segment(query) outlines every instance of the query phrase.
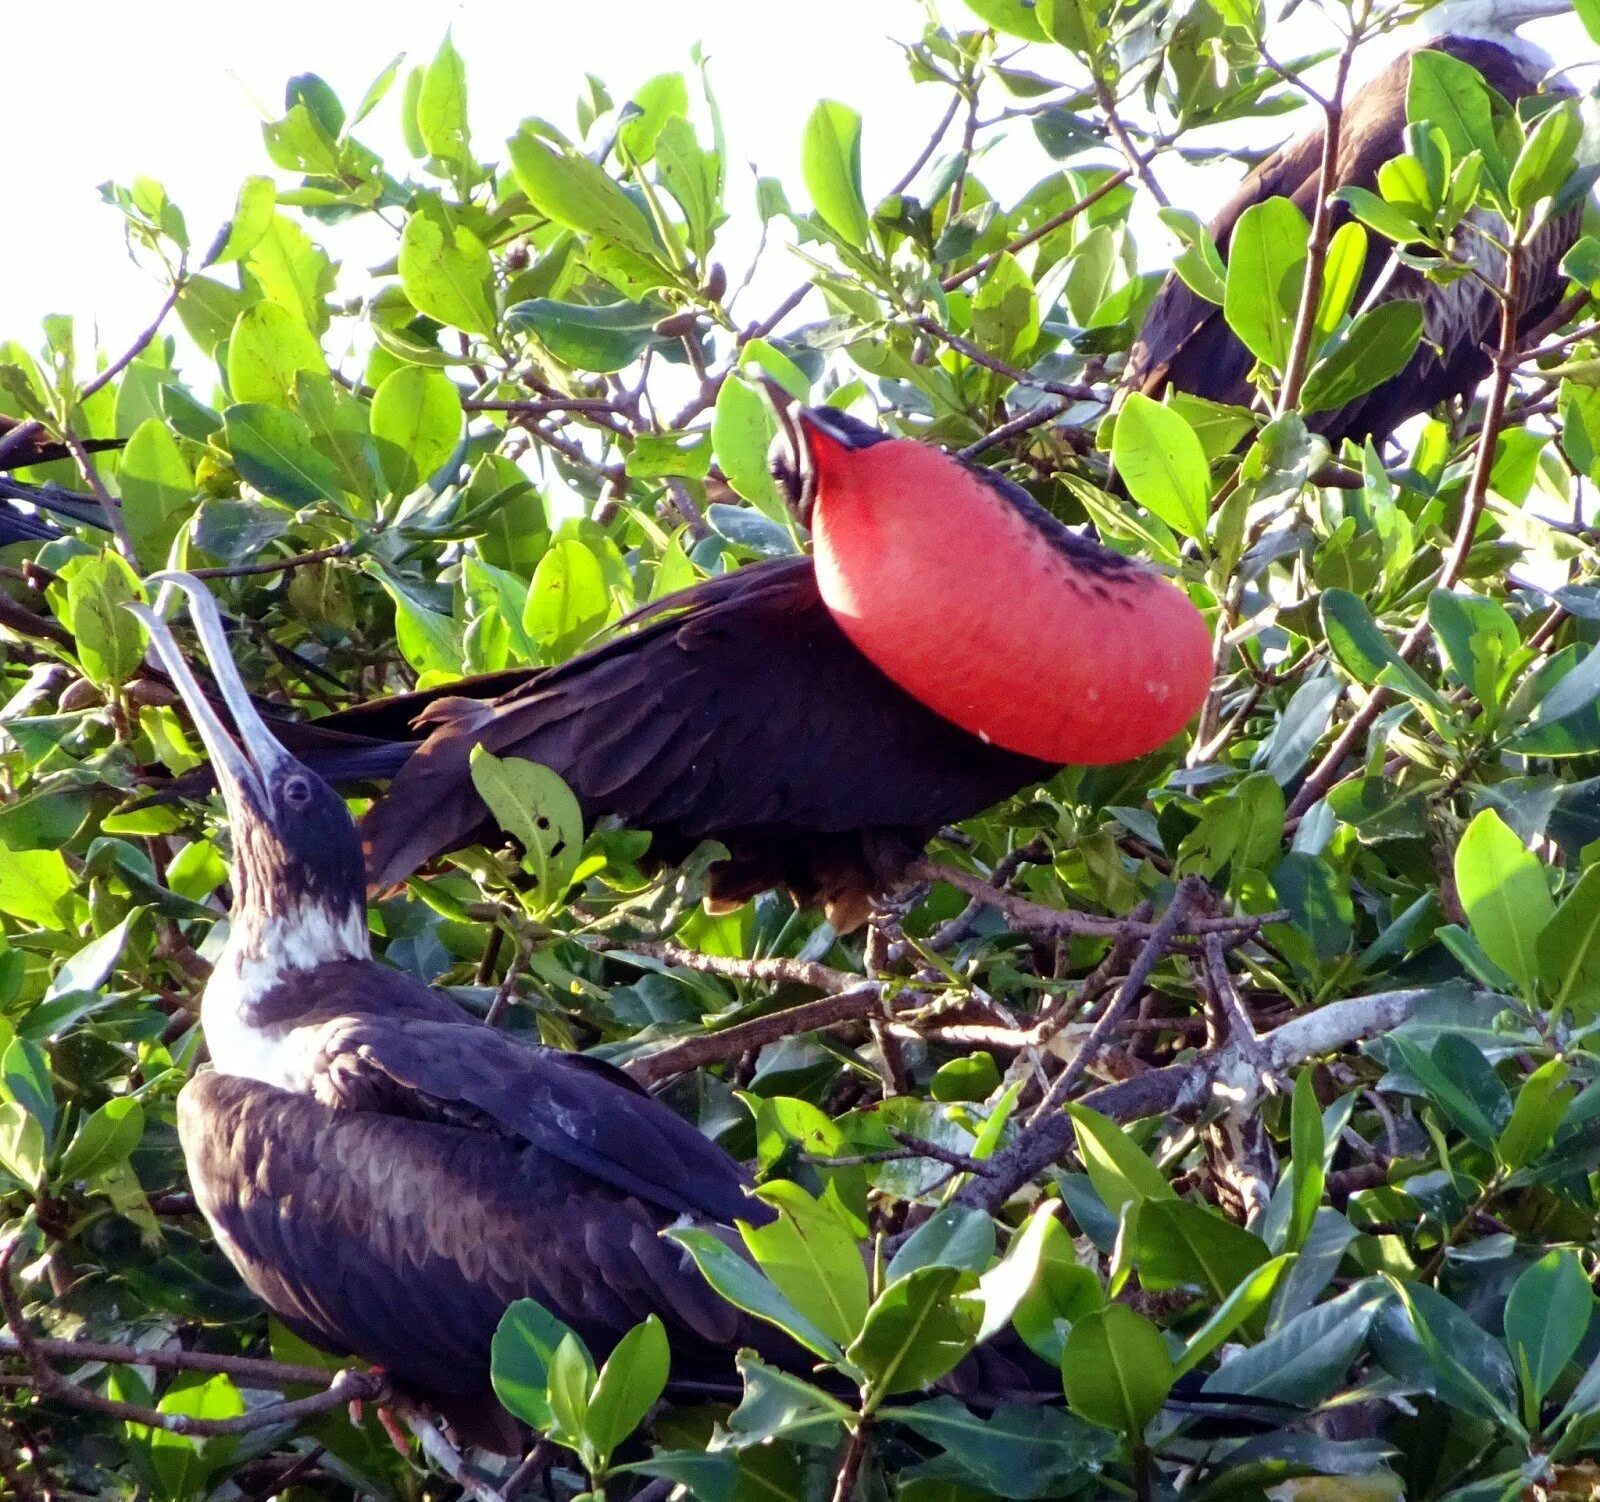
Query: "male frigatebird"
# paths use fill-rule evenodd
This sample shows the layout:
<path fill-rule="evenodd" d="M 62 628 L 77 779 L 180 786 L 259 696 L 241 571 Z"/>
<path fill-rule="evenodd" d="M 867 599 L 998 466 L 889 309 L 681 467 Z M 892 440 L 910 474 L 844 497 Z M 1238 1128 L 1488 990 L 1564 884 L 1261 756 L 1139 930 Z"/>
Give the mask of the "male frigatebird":
<path fill-rule="evenodd" d="M 724 1151 L 605 1062 L 526 1044 L 467 1015 L 443 995 L 371 958 L 360 842 L 341 797 L 273 737 L 240 682 L 212 598 L 192 575 L 155 575 L 182 590 L 235 733 L 230 733 L 155 611 L 135 605 L 208 750 L 229 816 L 233 846 L 233 901 L 226 940 L 202 997 L 201 1024 L 213 1067 L 186 1083 L 178 1099 L 178 1130 L 196 1199 L 225 1254 L 259 1298 L 303 1338 L 378 1364 L 399 1388 L 430 1400 L 472 1441 L 514 1451 L 518 1434 L 489 1388 L 490 1340 L 508 1304 L 530 1296 L 567 1323 L 599 1354 L 651 1313 L 667 1326 L 675 1381 L 725 1379 L 741 1346 L 799 1372 L 813 1360 L 776 1331 L 721 1301 L 663 1229 L 680 1224 L 708 1224 L 738 1246 L 731 1222 L 767 1222 L 771 1210 L 746 1195 L 747 1175 Z M 950 1388 L 993 1403 L 1031 1373 L 1003 1350 L 982 1349 L 951 1375 Z"/>
<path fill-rule="evenodd" d="M 830 408 L 785 413 L 792 450 L 783 467 L 799 517 L 812 528 L 816 556 L 765 561 L 701 582 L 636 614 L 609 640 L 556 667 L 482 679 L 360 706 L 309 725 L 305 755 L 335 781 L 392 776 L 393 783 L 362 821 L 370 880 L 382 887 L 401 880 L 438 854 L 494 834 L 468 769 L 472 746 L 545 764 L 570 783 L 589 821 L 606 815 L 654 834 L 654 856 L 674 861 L 704 838 L 724 842 L 731 857 L 710 873 L 711 898 L 734 903 L 775 885 L 826 907 L 839 926 L 856 925 L 940 826 L 968 818 L 1069 763 L 1104 764 L 1142 755 L 1178 733 L 1198 707 L 1212 676 L 1208 630 L 1186 595 L 1151 570 L 1069 530 L 1014 483 L 925 444 L 891 437 Z"/>
<path fill-rule="evenodd" d="M 1494 245 L 1507 235 L 1496 215 L 1470 214 L 1488 236 L 1467 228 L 1459 236 L 1459 249 L 1493 285 L 1469 275 L 1440 285 L 1395 259 L 1390 243 L 1373 233 L 1352 306 L 1360 307 L 1376 287 L 1378 300 L 1407 299 L 1421 303 L 1423 339 L 1401 373 L 1341 407 L 1309 415 L 1308 424 L 1337 444 L 1343 439 L 1385 441 L 1405 420 L 1473 391 L 1490 371 L 1489 347 L 1498 339 L 1503 258 Z M 1547 54 L 1517 35 L 1516 28 L 1533 19 L 1571 13 L 1569 0 L 1447 0 L 1426 14 L 1433 34 L 1421 47 L 1396 59 L 1353 96 L 1344 109 L 1333 191 L 1347 186 L 1375 190 L 1380 166 L 1406 151 L 1407 95 L 1413 57 L 1421 50 L 1437 50 L 1469 64 L 1505 99 L 1513 103 L 1538 91 L 1555 65 Z M 1257 394 L 1249 378 L 1255 359 L 1227 326 L 1222 310 L 1169 273 L 1152 305 L 1130 354 L 1123 386 L 1157 397 L 1169 387 L 1224 403 L 1249 406 Z M 1286 196 L 1311 218 L 1319 185 L 1323 132 L 1318 129 L 1275 151 L 1251 171 L 1208 228 L 1224 257 L 1240 215 L 1268 197 Z M 1559 263 L 1580 232 L 1580 205 L 1540 227 L 1522 258 L 1519 323 L 1529 328 L 1555 309 L 1564 284 Z M 1349 219 L 1351 210 L 1341 201 L 1332 211 L 1335 228 Z"/>

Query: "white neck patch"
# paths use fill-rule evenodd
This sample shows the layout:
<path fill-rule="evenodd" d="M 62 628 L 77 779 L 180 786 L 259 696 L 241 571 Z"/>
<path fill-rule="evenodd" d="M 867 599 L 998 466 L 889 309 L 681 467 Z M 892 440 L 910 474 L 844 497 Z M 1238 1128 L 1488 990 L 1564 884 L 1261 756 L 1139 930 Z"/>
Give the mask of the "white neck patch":
<path fill-rule="evenodd" d="M 202 999 L 201 1024 L 212 1062 L 219 1072 L 252 1079 L 300 1093 L 307 1088 L 312 1032 L 292 1017 L 265 1025 L 252 1019 L 262 1000 L 283 982 L 320 965 L 339 961 L 371 959 L 370 941 L 364 908 L 356 907 L 337 919 L 323 904 L 308 902 L 274 919 L 267 934 L 236 913 Z"/>

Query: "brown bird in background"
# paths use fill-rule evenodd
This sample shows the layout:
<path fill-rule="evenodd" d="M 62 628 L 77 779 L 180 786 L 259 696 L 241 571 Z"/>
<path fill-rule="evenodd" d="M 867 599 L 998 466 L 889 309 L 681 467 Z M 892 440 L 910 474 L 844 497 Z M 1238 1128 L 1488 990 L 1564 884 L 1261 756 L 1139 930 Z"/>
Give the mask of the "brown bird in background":
<path fill-rule="evenodd" d="M 1309 415 L 1308 424 L 1336 445 L 1344 439 L 1384 442 L 1404 421 L 1472 392 L 1491 370 L 1483 345 L 1498 338 L 1500 306 L 1493 292 L 1471 275 L 1441 285 L 1397 261 L 1388 242 L 1373 233 L 1352 305 L 1358 309 L 1379 284 L 1378 300 L 1411 299 L 1423 308 L 1423 339 L 1401 373 L 1341 407 Z M 1166 277 L 1130 354 L 1123 386 L 1158 398 L 1168 387 L 1221 403 L 1250 406 L 1257 394 L 1249 378 L 1255 359 L 1227 326 L 1222 308 L 1198 295 L 1173 272 Z M 1516 26 L 1533 19 L 1568 13 L 1570 6 L 1557 0 L 1453 0 L 1430 11 L 1428 21 L 1441 31 L 1424 45 L 1473 66 L 1503 98 L 1513 103 L 1537 91 L 1554 65 L 1549 57 L 1516 35 Z M 1406 102 L 1412 61 L 1421 48 L 1395 59 L 1345 106 L 1334 186 L 1376 190 L 1379 167 L 1406 152 Z M 1253 169 L 1208 228 L 1224 259 L 1239 218 L 1249 207 L 1271 197 L 1288 197 L 1311 219 L 1318 189 L 1323 135 L 1319 129 L 1275 152 Z M 1523 256 L 1519 323 L 1529 328 L 1556 308 L 1564 281 L 1558 265 L 1579 234 L 1581 203 L 1541 227 Z M 1482 235 L 1462 234 L 1460 250 L 1478 261 L 1482 274 L 1498 286 L 1503 279 L 1503 258 Z M 1503 241 L 1506 227 L 1493 216 L 1482 216 L 1483 227 Z M 1352 217 L 1343 202 L 1333 206 L 1334 228 Z"/>

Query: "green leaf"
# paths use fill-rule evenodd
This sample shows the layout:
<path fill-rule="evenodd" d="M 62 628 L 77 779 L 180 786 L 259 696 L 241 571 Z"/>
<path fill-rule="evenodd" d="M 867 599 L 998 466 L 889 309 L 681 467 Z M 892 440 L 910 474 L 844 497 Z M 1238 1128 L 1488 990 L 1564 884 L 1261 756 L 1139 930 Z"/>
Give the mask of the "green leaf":
<path fill-rule="evenodd" d="M 1333 196 L 1336 202 L 1345 204 L 1357 220 L 1386 238 L 1404 246 L 1422 237 L 1421 228 L 1405 211 L 1366 189 L 1352 186 L 1339 189 Z"/>
<path fill-rule="evenodd" d="M 702 1275 L 723 1298 L 740 1309 L 777 1326 L 825 1361 L 838 1361 L 843 1356 L 838 1344 L 799 1312 L 770 1280 L 710 1231 L 676 1226 L 663 1233 L 688 1251 Z"/>
<path fill-rule="evenodd" d="M 1281 372 L 1286 366 L 1305 273 L 1309 227 L 1303 213 L 1287 198 L 1273 197 L 1253 205 L 1241 215 L 1230 239 L 1224 313 L 1229 327 L 1254 356 Z"/>
<path fill-rule="evenodd" d="M 1059 1366 L 1067 1329 L 1080 1317 L 1104 1306 L 1106 1297 L 1094 1272 L 1078 1263 L 1071 1235 L 1056 1216 L 1043 1216 L 1040 1236 L 1038 1277 L 1012 1313 L 1014 1327 L 1034 1352 L 1053 1366 Z"/>
<path fill-rule="evenodd" d="M 228 343 L 227 371 L 230 394 L 240 403 L 265 403 L 282 408 L 288 405 L 294 393 L 297 373 L 305 371 L 326 375 L 327 365 L 317 338 L 296 313 L 274 302 L 262 301 L 244 310 L 235 322 Z"/>
<path fill-rule="evenodd" d="M 688 89 L 682 73 L 672 72 L 651 77 L 635 91 L 622 113 L 619 138 L 628 159 L 636 164 L 648 161 L 653 153 L 658 135 L 671 117 L 687 115 L 689 105 Z"/>
<path fill-rule="evenodd" d="M 1511 1116 L 1495 1145 L 1496 1154 L 1505 1166 L 1514 1171 L 1535 1158 L 1548 1147 L 1568 1108 L 1569 1098 L 1562 1088 L 1569 1072 L 1564 1061 L 1558 1058 L 1546 1061 L 1526 1079 L 1517 1093 Z"/>
<path fill-rule="evenodd" d="M 1088 1107 L 1078 1104 L 1070 1104 L 1065 1108 L 1072 1119 L 1080 1157 L 1096 1191 L 1112 1214 L 1120 1216 L 1128 1205 L 1145 1201 L 1178 1198 L 1156 1167 L 1128 1136 L 1122 1127 Z"/>
<path fill-rule="evenodd" d="M 1292 1208 L 1284 1245 L 1288 1251 L 1297 1251 L 1303 1246 L 1310 1231 L 1324 1189 L 1326 1145 L 1320 1106 L 1315 1093 L 1313 1071 L 1304 1069 L 1296 1078 L 1291 1104 L 1291 1151 L 1294 1170 Z"/>
<path fill-rule="evenodd" d="M 245 178 L 239 191 L 234 212 L 221 247 L 207 264 L 218 264 L 238 260 L 249 254 L 269 230 L 275 214 L 276 190 L 273 181 L 268 177 L 253 176 Z"/>
<path fill-rule="evenodd" d="M 1377 1280 L 1364 1280 L 1337 1297 L 1307 1309 L 1274 1330 L 1264 1341 L 1230 1355 L 1205 1382 L 1203 1390 L 1272 1398 L 1279 1401 L 1316 1406 L 1342 1382 L 1378 1311 L 1390 1296 Z"/>
<path fill-rule="evenodd" d="M 604 1467 L 615 1450 L 638 1427 L 665 1389 L 670 1361 L 670 1350 L 664 1326 L 655 1314 L 627 1332 L 617 1344 L 597 1376 L 589 1400 L 586 1418 L 586 1433 Z"/>
<path fill-rule="evenodd" d="M 1263 1264 L 1236 1286 L 1199 1329 L 1191 1336 L 1175 1367 L 1175 1375 L 1181 1376 L 1198 1366 L 1242 1326 L 1267 1307 L 1285 1273 L 1295 1262 L 1294 1254 L 1282 1254 Z"/>
<path fill-rule="evenodd" d="M 1583 125 L 1575 100 L 1565 99 L 1558 102 L 1542 114 L 1531 132 L 1511 171 L 1507 190 L 1513 207 L 1525 213 L 1541 200 L 1555 195 L 1565 184 L 1576 166 L 1577 150 L 1583 138 Z"/>
<path fill-rule="evenodd" d="M 166 424 L 155 417 L 145 419 L 133 432 L 123 452 L 118 472 L 123 518 L 141 565 L 149 572 L 165 565 L 172 541 L 197 505 L 193 473 Z"/>
<path fill-rule="evenodd" d="M 1301 410 L 1315 412 L 1342 407 L 1402 372 L 1414 354 L 1423 332 L 1421 304 L 1407 299 L 1394 299 L 1361 313 L 1310 370 L 1301 394 Z"/>
<path fill-rule="evenodd" d="M 626 369 L 657 339 L 652 328 L 666 312 L 664 304 L 652 301 L 640 303 L 625 301 L 598 306 L 581 306 L 544 297 L 517 303 L 507 310 L 506 323 L 511 329 L 531 331 L 555 358 L 580 370 L 605 373 Z"/>
<path fill-rule="evenodd" d="M 1138 392 L 1130 394 L 1116 417 L 1112 453 L 1114 465 L 1135 500 L 1174 529 L 1193 539 L 1204 537 L 1209 513 L 1210 477 L 1203 446 L 1182 415 Z"/>
<path fill-rule="evenodd" d="M 1512 661 L 1520 655 L 1522 646 L 1516 625 L 1499 602 L 1475 595 L 1440 589 L 1432 592 L 1428 600 L 1428 618 L 1454 674 L 1486 709 L 1492 710 L 1500 704 L 1501 684 Z"/>
<path fill-rule="evenodd" d="M 488 253 L 481 240 L 463 225 L 445 225 L 432 215 L 421 211 L 411 214 L 402 233 L 398 259 L 399 274 L 406 297 L 421 312 L 449 326 L 471 333 L 491 336 L 496 329 L 492 269 Z"/>
<path fill-rule="evenodd" d="M 756 506 L 765 517 L 781 523 L 787 523 L 788 505 L 769 468 L 768 455 L 777 431 L 777 421 L 767 400 L 742 379 L 730 377 L 722 383 L 715 404 L 711 433 L 717 462 L 733 491 Z"/>
<path fill-rule="evenodd" d="M 264 494 L 297 508 L 325 500 L 343 509 L 343 495 L 334 464 L 315 448 L 305 423 L 294 413 L 274 405 L 250 404 L 229 407 L 224 416 L 224 440 L 240 477 Z M 202 512 L 202 522 L 214 508 L 208 505 Z"/>
<path fill-rule="evenodd" d="M 802 137 L 802 176 L 819 216 L 844 240 L 860 250 L 868 246 L 870 223 L 862 191 L 861 170 L 861 115 L 847 104 L 824 99 L 818 103 L 808 120 Z"/>
<path fill-rule="evenodd" d="M 561 1342 L 575 1333 L 534 1300 L 523 1298 L 510 1304 L 497 1326 L 491 1349 L 491 1381 L 497 1397 L 510 1413 L 542 1432 L 550 1430 L 552 1419 L 548 1396 L 550 1362 Z"/>
<path fill-rule="evenodd" d="M 1326 860 L 1293 850 L 1270 873 L 1271 886 L 1279 904 L 1289 910 L 1293 924 L 1310 937 L 1316 957 L 1325 964 L 1333 962 L 1348 951 L 1353 930 L 1354 910 L 1349 883 Z"/>
<path fill-rule="evenodd" d="M 776 1219 L 761 1227 L 739 1222 L 740 1235 L 757 1263 L 795 1308 L 840 1345 L 848 1344 L 860 1330 L 870 1302 L 867 1271 L 854 1232 L 836 1202 L 827 1195 L 814 1199 L 802 1187 L 785 1180 L 772 1180 L 756 1191 L 756 1196 L 779 1212 Z"/>
<path fill-rule="evenodd" d="M 1543 867 L 1493 809 L 1484 809 L 1472 820 L 1457 849 L 1453 867 L 1459 896 L 1473 935 L 1490 959 L 1530 991 L 1539 974 L 1536 940 L 1555 912 Z"/>
<path fill-rule="evenodd" d="M 1441 51 L 1429 49 L 1412 54 L 1406 104 L 1408 122 L 1428 122 L 1441 129 L 1453 159 L 1459 161 L 1474 151 L 1481 153 L 1490 181 L 1503 188 L 1508 180 L 1493 121 L 1490 94 L 1480 74 L 1471 65 Z"/>
<path fill-rule="evenodd" d="M 1132 1257 L 1138 1267 L 1141 1286 L 1151 1292 L 1194 1287 L 1218 1302 L 1268 1260 L 1268 1249 L 1260 1238 L 1208 1208 L 1175 1198 L 1148 1199 L 1138 1204 L 1126 1233 Z"/>
<path fill-rule="evenodd" d="M 46 1146 L 44 1131 L 37 1120 L 17 1100 L 0 1101 L 0 1165 L 28 1190 L 35 1191 L 42 1181 Z"/>
<path fill-rule="evenodd" d="M 377 448 L 379 461 L 391 489 L 398 494 L 406 494 L 431 477 L 455 451 L 460 441 L 463 417 L 461 397 L 453 381 L 441 371 L 415 366 L 403 366 L 384 379 L 373 394 L 369 427 Z"/>
<path fill-rule="evenodd" d="M 1040 311 L 1033 282 L 1016 258 L 1008 253 L 1001 253 L 996 258 L 980 284 L 971 304 L 971 333 L 978 346 L 1005 363 L 1026 364 L 1040 333 Z"/>
<path fill-rule="evenodd" d="M 1406 1068 L 1450 1120 L 1473 1142 L 1485 1148 L 1492 1148 L 1501 1125 L 1488 1116 L 1474 1093 L 1455 1078 L 1448 1066 L 1449 1051 L 1443 1059 L 1425 1051 L 1417 1041 L 1402 1034 L 1394 1034 L 1386 1042 L 1386 1046 L 1398 1054 Z"/>
<path fill-rule="evenodd" d="M 64 1182 L 92 1179 L 110 1167 L 125 1160 L 139 1144 L 144 1128 L 143 1110 L 139 1102 L 129 1097 L 118 1097 L 107 1102 L 82 1122 L 62 1156 L 56 1171 L 57 1178 Z"/>
<path fill-rule="evenodd" d="M 523 866 L 536 877 L 532 898 L 541 907 L 557 903 L 564 897 L 583 850 L 582 811 L 572 791 L 556 772 L 545 766 L 516 757 L 498 758 L 476 744 L 469 753 L 472 783 L 500 826 L 524 846 Z"/>
<path fill-rule="evenodd" d="M 1029 0 L 965 0 L 966 6 L 986 24 L 1008 34 L 1029 41 L 1044 42 L 1049 40 L 1038 18 L 1037 5 Z"/>
<path fill-rule="evenodd" d="M 995 1266 L 980 1273 L 977 1292 L 983 1303 L 983 1318 L 979 1333 L 980 1342 L 989 1340 L 1012 1321 L 1017 1311 L 1044 1274 L 1048 1247 L 1052 1240 L 1051 1228 L 1056 1222 L 1057 1202 L 1051 1201 L 1041 1206 L 1013 1236 L 1004 1256 Z"/>
<path fill-rule="evenodd" d="M 589 1397 L 595 1377 L 592 1359 L 580 1337 L 574 1332 L 569 1332 L 558 1344 L 550 1359 L 547 1393 L 552 1420 L 552 1438 L 579 1451 L 587 1469 L 598 1469 L 598 1458 L 587 1430 Z"/>
<path fill-rule="evenodd" d="M 951 1461 L 976 1484 L 1000 1497 L 1020 1499 L 1056 1497 L 1078 1492 L 1093 1483 L 1114 1445 L 1111 1435 L 1058 1408 L 1015 1404 L 1002 1405 L 981 1418 L 952 1396 L 939 1396 L 911 1407 L 883 1409 L 881 1417 L 904 1425 L 925 1439 L 942 1447 Z"/>
<path fill-rule="evenodd" d="M 916 1228 L 895 1253 L 888 1265 L 886 1277 L 891 1282 L 921 1267 L 935 1265 L 953 1267 L 981 1273 L 993 1259 L 995 1250 L 995 1231 L 993 1217 L 973 1207 L 951 1204 L 938 1211 Z"/>
<path fill-rule="evenodd" d="M 60 927 L 75 887 L 73 876 L 59 850 L 0 850 L 0 911 L 34 926 L 53 931 Z"/>
<path fill-rule="evenodd" d="M 1539 1405 L 1555 1385 L 1583 1342 L 1594 1312 L 1594 1298 L 1581 1263 L 1570 1250 L 1556 1250 L 1533 1263 L 1520 1275 L 1507 1298 L 1504 1319 L 1506 1341 L 1520 1378 L 1525 1404 L 1525 1419 L 1530 1429 L 1537 1429 Z"/>
<path fill-rule="evenodd" d="M 1423 1387 L 1449 1405 L 1499 1425 L 1517 1437 L 1526 1437 L 1514 1411 L 1517 1377 L 1504 1348 L 1450 1300 L 1424 1284 L 1395 1284 L 1396 1303 L 1378 1322 L 1373 1332 L 1375 1353 L 1384 1366 Z"/>
<path fill-rule="evenodd" d="M 607 621 L 611 607 L 601 564 L 590 549 L 574 538 L 556 541 L 539 560 L 528 595 L 522 625 L 528 636 L 545 648 L 551 661 L 560 661 L 581 646 Z"/>
<path fill-rule="evenodd" d="M 1337 228 L 1331 237 L 1325 259 L 1322 289 L 1314 326 L 1314 336 L 1318 347 L 1333 335 L 1353 305 L 1366 261 L 1368 238 L 1364 228 L 1354 221 L 1348 221 Z"/>
<path fill-rule="evenodd" d="M 1062 1366 L 1066 1397 L 1073 1410 L 1089 1421 L 1137 1438 L 1161 1409 L 1176 1377 L 1172 1356 L 1156 1326 L 1124 1305 L 1112 1304 L 1075 1322 L 1067 1338 Z"/>
<path fill-rule="evenodd" d="M 657 172 L 662 184 L 683 212 L 689 246 L 695 256 L 702 261 L 711 253 L 715 232 L 723 217 L 721 210 L 722 166 L 718 155 L 701 147 L 687 119 L 677 115 L 665 122 L 655 146 Z"/>
<path fill-rule="evenodd" d="M 1439 713 L 1447 713 L 1449 708 L 1435 690 L 1404 660 L 1384 636 L 1364 601 L 1345 589 L 1327 589 L 1320 598 L 1320 618 L 1331 649 L 1339 664 L 1357 681 L 1367 685 L 1381 684 L 1394 687 Z"/>
<path fill-rule="evenodd" d="M 142 664 L 146 641 L 145 629 L 124 605 L 143 597 L 139 580 L 122 556 L 109 548 L 96 555 L 83 555 L 68 561 L 57 575 L 64 585 L 63 622 L 75 640 L 77 658 L 86 676 L 102 689 L 115 689 L 128 681 Z"/>
<path fill-rule="evenodd" d="M 813 1445 L 834 1445 L 845 1425 L 855 1417 L 852 1409 L 826 1392 L 792 1374 L 764 1363 L 747 1350 L 737 1356 L 736 1364 L 745 1384 L 742 1400 L 726 1422 L 731 1443 L 740 1446 L 766 1444 L 778 1439 Z"/>
<path fill-rule="evenodd" d="M 557 148 L 537 137 L 526 127 L 508 142 L 515 179 L 535 209 L 557 224 L 584 235 L 592 235 L 615 243 L 643 257 L 654 258 L 658 252 L 655 234 L 645 214 L 616 182 L 579 152 L 570 147 Z"/>
<path fill-rule="evenodd" d="M 1600 866 L 1589 867 L 1536 936 L 1536 952 L 1539 980 L 1553 1010 L 1559 1013 L 1570 1007 L 1586 1020 L 1600 1011 Z"/>
<path fill-rule="evenodd" d="M 448 32 L 434 57 L 424 70 L 415 103 L 415 127 L 429 155 L 458 168 L 470 166 L 472 160 L 470 150 L 465 65 Z"/>
<path fill-rule="evenodd" d="M 867 1374 L 870 1390 L 879 1397 L 922 1388 L 949 1372 L 974 1346 L 982 1320 L 982 1302 L 970 1291 L 971 1274 L 950 1267 L 922 1267 L 889 1285 L 872 1304 L 859 1334 L 846 1351 L 847 1359 Z"/>

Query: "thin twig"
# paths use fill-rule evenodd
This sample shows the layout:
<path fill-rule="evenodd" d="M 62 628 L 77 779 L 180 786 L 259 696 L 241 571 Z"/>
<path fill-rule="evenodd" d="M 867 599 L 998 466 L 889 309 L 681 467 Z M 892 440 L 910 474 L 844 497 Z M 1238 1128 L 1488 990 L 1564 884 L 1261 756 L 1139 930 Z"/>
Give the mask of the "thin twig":
<path fill-rule="evenodd" d="M 971 265 L 941 279 L 941 288 L 947 292 L 956 289 L 966 282 L 987 272 L 1002 255 L 1015 253 L 1068 223 L 1103 199 L 1133 176 L 1132 169 L 1124 168 L 1113 173 L 1077 202 L 1010 241 L 1003 247 L 980 258 Z"/>
<path fill-rule="evenodd" d="M 1149 977 L 1163 958 L 1205 889 L 1201 879 L 1188 876 L 1181 881 L 1165 913 L 1152 928 L 1119 989 L 1076 1050 L 1073 1058 L 1058 1074 L 1030 1118 L 1030 1123 L 1053 1116 L 1094 1060 L 1128 1010 L 1140 996 Z M 1020 1147 L 1027 1137 L 1026 1130 L 1017 1142 Z"/>
<path fill-rule="evenodd" d="M 187 571 L 194 577 L 204 579 L 244 577 L 286 572 L 332 559 L 348 556 L 355 546 L 354 542 L 348 541 L 288 557 L 249 564 L 196 568 Z"/>
<path fill-rule="evenodd" d="M 711 1063 L 738 1057 L 748 1050 L 763 1047 L 783 1038 L 869 1019 L 879 1014 L 882 988 L 878 983 L 865 982 L 849 990 L 713 1032 L 701 1033 L 626 1062 L 622 1067 L 638 1084 L 651 1085 L 669 1077 Z"/>

